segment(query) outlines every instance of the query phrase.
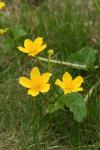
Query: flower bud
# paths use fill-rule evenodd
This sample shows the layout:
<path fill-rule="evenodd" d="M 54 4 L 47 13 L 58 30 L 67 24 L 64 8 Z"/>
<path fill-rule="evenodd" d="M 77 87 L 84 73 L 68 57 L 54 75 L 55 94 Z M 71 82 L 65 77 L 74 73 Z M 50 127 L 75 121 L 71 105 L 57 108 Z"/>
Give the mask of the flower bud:
<path fill-rule="evenodd" d="M 47 51 L 47 52 L 49 56 L 49 58 L 54 54 L 54 50 L 51 49 Z"/>
<path fill-rule="evenodd" d="M 0 35 L 4 35 L 8 30 L 8 28 L 4 29 L 0 29 Z"/>

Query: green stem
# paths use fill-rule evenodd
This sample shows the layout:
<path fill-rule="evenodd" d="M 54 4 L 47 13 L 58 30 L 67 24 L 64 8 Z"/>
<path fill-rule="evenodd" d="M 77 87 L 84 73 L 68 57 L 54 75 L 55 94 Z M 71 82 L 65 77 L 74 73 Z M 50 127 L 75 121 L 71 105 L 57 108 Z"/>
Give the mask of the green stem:
<path fill-rule="evenodd" d="M 48 71 L 50 71 L 50 57 L 48 57 Z"/>
<path fill-rule="evenodd" d="M 66 62 L 58 60 L 59 61 L 50 59 L 49 62 L 49 63 L 58 64 L 59 64 L 67 66 L 74 68 L 79 69 L 87 70 L 89 68 L 85 65 L 75 64 L 74 63 Z M 39 60 L 46 62 L 48 62 L 48 59 L 42 57 L 38 57 Z M 96 69 L 97 69 L 100 67 L 98 66 L 93 67 Z"/>

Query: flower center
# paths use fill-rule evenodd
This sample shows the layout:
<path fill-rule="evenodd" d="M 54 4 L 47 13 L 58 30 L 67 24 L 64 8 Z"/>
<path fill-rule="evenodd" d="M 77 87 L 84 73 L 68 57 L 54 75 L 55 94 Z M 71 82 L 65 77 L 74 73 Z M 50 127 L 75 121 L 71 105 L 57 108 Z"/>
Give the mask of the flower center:
<path fill-rule="evenodd" d="M 71 81 L 70 83 L 65 85 L 65 89 L 71 91 L 73 89 L 73 85 Z"/>
<path fill-rule="evenodd" d="M 41 87 L 42 89 L 42 84 L 40 82 L 36 82 L 33 87 L 35 90 L 40 91 Z"/>

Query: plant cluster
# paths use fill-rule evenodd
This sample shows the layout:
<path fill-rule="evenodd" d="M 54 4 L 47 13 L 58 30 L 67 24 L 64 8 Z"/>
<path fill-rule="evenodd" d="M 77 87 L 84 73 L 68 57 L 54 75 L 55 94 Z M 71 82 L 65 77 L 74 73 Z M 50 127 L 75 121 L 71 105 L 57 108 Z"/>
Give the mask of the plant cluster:
<path fill-rule="evenodd" d="M 63 95 L 62 91 L 59 91 L 60 95 L 58 94 L 54 100 L 53 104 L 50 104 L 49 102 L 46 112 L 51 113 L 58 110 L 59 109 L 64 109 L 65 106 L 70 108 L 70 109 L 74 114 L 76 120 L 80 122 L 85 116 L 86 114 L 86 109 L 85 102 L 81 95 L 78 93 L 76 92 L 83 91 L 83 89 L 81 86 L 81 85 L 84 81 L 83 77 L 82 76 L 78 76 L 74 79 L 72 79 L 72 77 L 69 72 L 65 72 L 63 75 L 62 80 L 56 79 L 55 84 L 56 85 L 60 87 L 63 91 L 64 93 Z M 50 89 L 50 84 L 48 83 L 52 73 L 48 72 L 41 74 L 38 67 L 34 67 L 31 71 L 30 75 L 30 79 L 29 79 L 25 77 L 24 76 L 19 78 L 19 83 L 23 86 L 29 89 L 28 92 L 28 94 L 32 95 L 33 97 L 38 95 L 39 93 L 43 93 L 42 94 L 49 91 Z M 28 54 L 28 56 L 31 56 L 36 57 L 37 54 L 44 50 L 47 46 L 47 44 L 43 44 L 43 39 L 42 37 L 38 37 L 33 41 L 27 38 L 24 42 L 24 47 L 20 46 L 17 47 L 19 50 L 23 52 Z M 50 58 L 53 53 L 53 50 L 49 50 L 48 53 L 49 54 L 48 61 L 50 61 Z M 79 115 L 76 114 L 78 113 Z"/>

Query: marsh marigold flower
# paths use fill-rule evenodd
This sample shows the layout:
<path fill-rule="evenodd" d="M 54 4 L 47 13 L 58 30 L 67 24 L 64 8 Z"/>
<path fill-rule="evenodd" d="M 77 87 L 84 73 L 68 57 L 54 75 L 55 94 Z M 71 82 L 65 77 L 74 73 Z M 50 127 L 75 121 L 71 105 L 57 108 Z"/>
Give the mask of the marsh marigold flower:
<path fill-rule="evenodd" d="M 48 73 L 43 73 L 41 76 L 41 74 L 38 68 L 39 67 L 34 67 L 31 72 L 30 75 L 30 79 L 29 79 L 25 77 L 20 77 L 19 79 L 19 83 L 23 86 L 29 89 L 28 91 L 28 95 L 29 94 L 33 96 L 37 96 L 40 92 L 43 93 L 48 92 L 50 88 L 50 84 L 48 83 L 50 76 L 51 78 L 51 73 L 47 72 Z"/>
<path fill-rule="evenodd" d="M 5 3 L 0 0 L 0 9 L 1 9 L 5 7 Z"/>
<path fill-rule="evenodd" d="M 34 41 L 27 39 L 24 41 L 24 47 L 18 46 L 17 48 L 21 51 L 28 54 L 28 56 L 34 56 L 41 52 L 42 51 L 47 47 L 47 44 L 43 44 L 43 38 L 41 37 L 37 37 Z"/>
<path fill-rule="evenodd" d="M 81 85 L 84 81 L 83 77 L 79 76 L 78 76 L 74 79 L 72 79 L 72 76 L 67 72 L 65 72 L 62 78 L 62 80 L 61 82 L 58 78 L 55 83 L 55 84 L 59 86 L 63 89 L 65 95 L 66 94 L 74 92 L 83 91 L 83 88 L 79 86 L 81 86 Z"/>

